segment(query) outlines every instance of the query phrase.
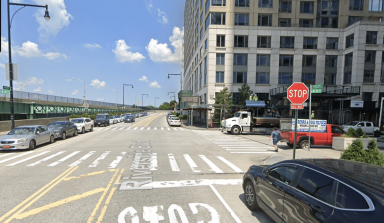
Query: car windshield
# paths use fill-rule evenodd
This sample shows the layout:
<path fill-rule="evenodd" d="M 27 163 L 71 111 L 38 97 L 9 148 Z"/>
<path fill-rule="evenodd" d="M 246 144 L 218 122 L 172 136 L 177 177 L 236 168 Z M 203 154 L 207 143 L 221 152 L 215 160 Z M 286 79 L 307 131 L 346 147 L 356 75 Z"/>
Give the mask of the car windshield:
<path fill-rule="evenodd" d="M 110 116 L 109 119 L 114 119 L 114 117 L 112 116 Z"/>
<path fill-rule="evenodd" d="M 106 117 L 106 115 L 98 115 L 97 114 L 96 119 L 105 119 Z"/>
<path fill-rule="evenodd" d="M 241 113 L 240 112 L 236 112 L 238 113 L 235 113 L 235 117 L 240 117 Z"/>
<path fill-rule="evenodd" d="M 78 123 L 83 123 L 84 121 L 84 119 L 74 119 L 70 121 L 73 121 L 71 122 Z"/>
<path fill-rule="evenodd" d="M 357 121 L 353 121 L 348 123 L 345 125 L 349 125 L 354 126 L 358 124 L 360 122 Z"/>
<path fill-rule="evenodd" d="M 65 125 L 65 123 L 63 122 L 55 122 L 51 123 L 47 126 L 50 128 L 64 127 Z"/>
<path fill-rule="evenodd" d="M 180 119 L 176 117 L 173 117 L 170 119 L 175 120 L 180 120 Z"/>
<path fill-rule="evenodd" d="M 36 127 L 19 127 L 21 128 L 16 128 L 12 130 L 12 131 L 7 134 L 9 135 L 25 135 L 34 134 L 35 128 Z"/>

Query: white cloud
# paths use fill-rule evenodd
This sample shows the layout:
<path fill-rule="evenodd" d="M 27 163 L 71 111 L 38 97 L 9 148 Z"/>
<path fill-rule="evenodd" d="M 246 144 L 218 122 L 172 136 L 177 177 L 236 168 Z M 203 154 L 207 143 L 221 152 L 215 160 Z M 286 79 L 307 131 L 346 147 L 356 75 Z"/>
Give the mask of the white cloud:
<path fill-rule="evenodd" d="M 148 80 L 146 76 L 141 76 L 143 77 L 139 79 L 139 81 L 146 82 L 148 82 Z"/>
<path fill-rule="evenodd" d="M 147 10 L 150 12 L 152 12 L 153 5 L 151 0 L 150 1 L 146 3 Z"/>
<path fill-rule="evenodd" d="M 73 80 L 69 78 L 70 79 L 66 79 L 66 81 L 71 82 Z"/>
<path fill-rule="evenodd" d="M 44 80 L 36 78 L 37 77 L 32 77 L 28 78 L 25 82 L 24 81 L 25 85 L 40 85 L 44 83 Z"/>
<path fill-rule="evenodd" d="M 39 5 L 47 5 L 49 6 L 48 10 L 51 17 L 49 21 L 46 21 L 44 17 L 45 9 L 40 9 L 35 13 L 35 17 L 40 26 L 37 31 L 40 33 L 40 39 L 44 40 L 49 38 L 51 36 L 55 36 L 63 28 L 69 25 L 71 19 L 73 19 L 72 15 L 67 12 L 64 0 L 32 0 Z"/>
<path fill-rule="evenodd" d="M 98 98 L 95 100 L 100 101 L 104 101 L 104 98 Z"/>
<path fill-rule="evenodd" d="M 72 95 L 76 95 L 78 92 L 78 90 L 74 90 L 71 94 Z"/>
<path fill-rule="evenodd" d="M 62 57 L 67 60 L 67 56 L 63 54 L 56 52 L 49 52 L 45 54 L 40 51 L 38 47 L 38 44 L 29 41 L 25 42 L 24 42 L 21 47 L 17 46 L 16 46 L 14 50 L 17 55 L 30 58 L 35 57 L 44 57 L 51 60 L 61 57 Z"/>
<path fill-rule="evenodd" d="M 1 63 L 0 62 L 0 67 L 5 68 L 5 64 Z"/>
<path fill-rule="evenodd" d="M 152 88 L 161 88 L 161 87 L 155 79 L 154 81 L 149 84 L 148 86 Z"/>
<path fill-rule="evenodd" d="M 168 18 L 165 12 L 162 12 L 159 8 L 158 11 L 158 18 L 159 16 L 158 21 L 159 22 L 163 24 L 167 24 L 168 22 Z"/>
<path fill-rule="evenodd" d="M 179 27 L 174 27 L 173 31 L 173 35 L 169 38 L 171 44 L 174 48 L 174 52 L 173 54 L 170 48 L 169 49 L 167 43 L 158 43 L 158 40 L 152 39 L 150 41 L 147 47 L 146 48 L 148 52 L 150 59 L 155 62 L 163 62 L 180 63 L 181 65 L 182 59 L 182 49 L 183 41 L 184 29 L 183 27 L 181 31 Z"/>
<path fill-rule="evenodd" d="M 99 44 L 93 43 L 95 44 L 86 43 L 85 42 L 84 47 L 89 48 L 102 48 Z"/>
<path fill-rule="evenodd" d="M 97 79 L 91 81 L 92 83 L 90 85 L 97 89 L 104 88 L 106 84 L 105 80 L 104 82 L 103 80 L 102 82 Z"/>
<path fill-rule="evenodd" d="M 38 93 L 42 92 L 41 91 L 41 87 L 39 87 L 35 89 L 34 88 L 33 92 Z"/>
<path fill-rule="evenodd" d="M 117 59 L 120 63 L 130 62 L 134 62 L 136 61 L 140 62 L 141 60 L 145 58 L 143 55 L 137 52 L 135 53 L 128 51 L 130 47 L 125 42 L 125 40 L 120 40 L 116 41 L 116 49 L 112 50 L 115 54 Z"/>
<path fill-rule="evenodd" d="M 48 93 L 49 94 L 53 94 L 54 92 L 52 90 L 48 90 L 47 94 Z"/>
<path fill-rule="evenodd" d="M 7 61 L 9 60 L 7 59 L 5 58 L 8 58 L 8 41 L 6 41 L 6 38 L 2 36 L 1 37 L 1 50 L 0 57 Z"/>

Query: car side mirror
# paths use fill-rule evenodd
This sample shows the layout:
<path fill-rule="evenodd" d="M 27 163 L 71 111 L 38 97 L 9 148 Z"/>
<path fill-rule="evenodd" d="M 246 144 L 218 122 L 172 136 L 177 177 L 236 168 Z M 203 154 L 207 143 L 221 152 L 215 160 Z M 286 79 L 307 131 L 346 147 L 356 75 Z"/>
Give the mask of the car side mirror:
<path fill-rule="evenodd" d="M 40 134 L 40 131 L 37 131 L 36 134 Z"/>
<path fill-rule="evenodd" d="M 267 168 L 264 168 L 262 172 L 262 173 L 264 176 L 268 176 L 268 172 L 269 172 Z"/>

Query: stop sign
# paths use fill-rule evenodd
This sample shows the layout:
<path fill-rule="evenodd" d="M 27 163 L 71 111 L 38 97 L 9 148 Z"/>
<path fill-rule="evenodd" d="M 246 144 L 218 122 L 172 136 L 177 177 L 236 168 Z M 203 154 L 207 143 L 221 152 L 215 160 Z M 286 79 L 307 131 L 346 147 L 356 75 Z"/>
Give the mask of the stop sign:
<path fill-rule="evenodd" d="M 308 87 L 303 83 L 299 82 L 294 82 L 287 90 L 287 97 L 289 101 L 293 104 L 302 104 L 308 99 L 309 93 Z"/>

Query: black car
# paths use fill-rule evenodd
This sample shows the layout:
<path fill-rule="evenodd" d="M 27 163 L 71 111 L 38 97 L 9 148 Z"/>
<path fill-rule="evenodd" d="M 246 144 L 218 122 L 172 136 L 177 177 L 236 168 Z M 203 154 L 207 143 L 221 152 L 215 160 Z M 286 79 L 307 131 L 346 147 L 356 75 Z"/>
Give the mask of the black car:
<path fill-rule="evenodd" d="M 348 223 L 359 222 L 383 222 L 384 216 L 384 168 L 364 163 L 343 160 L 331 159 L 307 159 L 305 160 L 290 160 L 284 161 L 268 166 L 258 166 L 254 165 L 250 167 L 243 177 L 243 187 L 246 206 L 252 210 L 260 208 L 272 218 L 276 222 L 322 222 L 339 223 L 344 222 Z"/>
<path fill-rule="evenodd" d="M 97 114 L 95 120 L 94 119 L 94 124 L 96 127 L 101 125 L 108 126 L 109 126 L 109 114 Z"/>
<path fill-rule="evenodd" d="M 132 115 L 128 115 L 124 116 L 123 120 L 124 118 L 124 123 L 133 122 L 135 122 L 135 117 Z"/>
<path fill-rule="evenodd" d="M 64 140 L 68 136 L 76 136 L 78 132 L 77 131 L 77 127 L 73 122 L 67 121 L 57 121 L 51 123 L 47 126 L 49 130 L 55 131 L 54 132 L 55 138 L 60 138 Z"/>

